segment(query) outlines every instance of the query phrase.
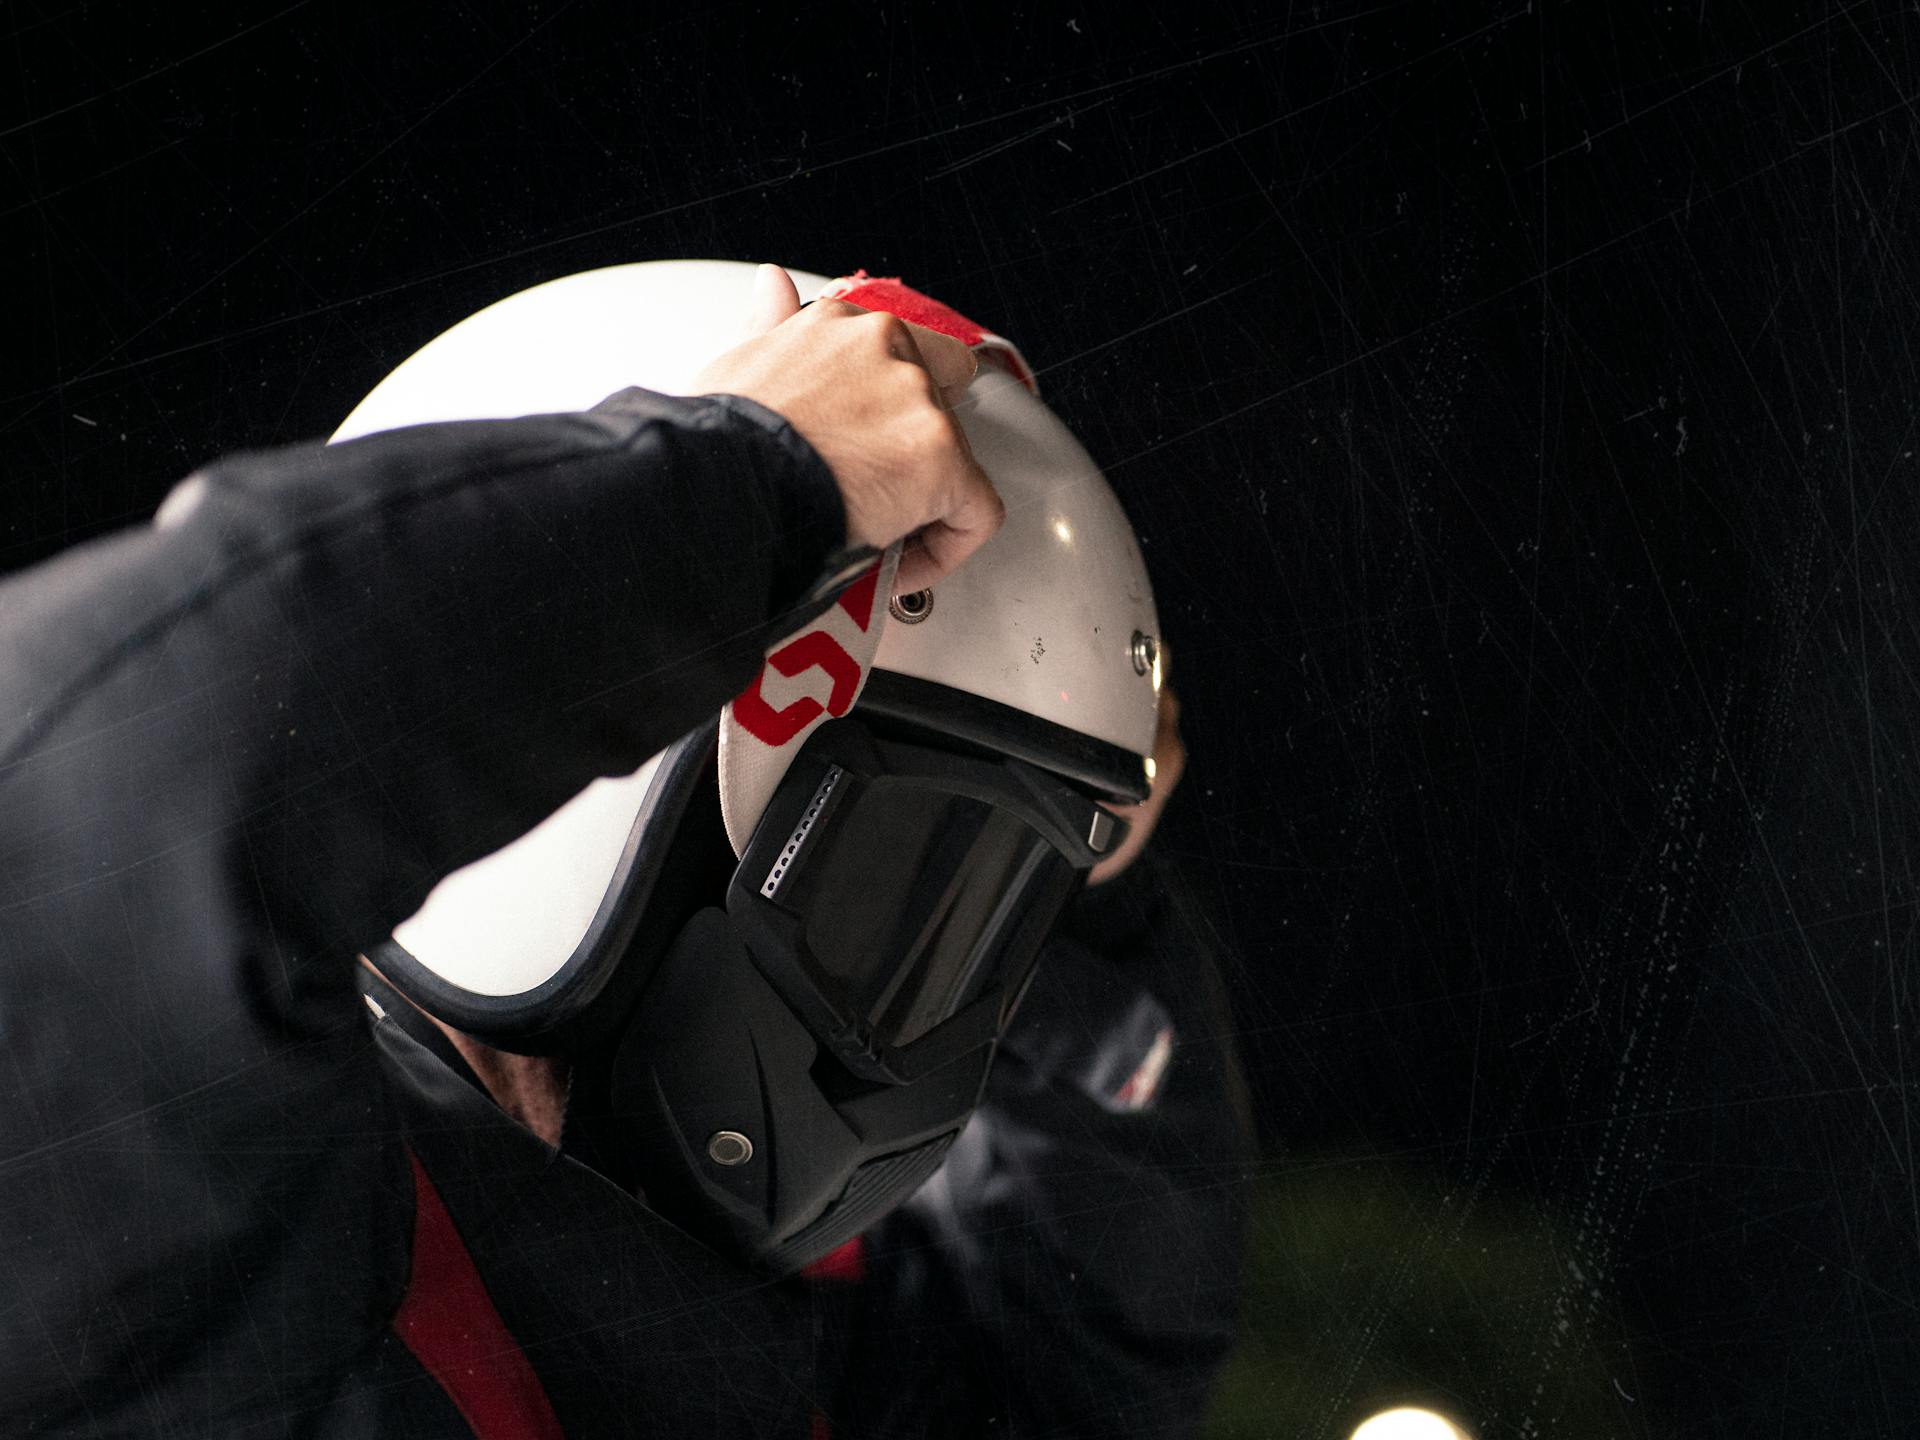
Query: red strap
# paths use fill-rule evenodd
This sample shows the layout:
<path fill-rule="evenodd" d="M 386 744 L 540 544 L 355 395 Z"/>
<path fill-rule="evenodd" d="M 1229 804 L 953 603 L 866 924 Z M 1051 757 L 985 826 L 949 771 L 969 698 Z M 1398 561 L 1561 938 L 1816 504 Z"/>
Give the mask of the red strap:
<path fill-rule="evenodd" d="M 808 1280 L 842 1283 L 857 1283 L 866 1279 L 866 1261 L 863 1236 L 855 1236 L 835 1249 L 810 1262 L 800 1272 Z"/>
<path fill-rule="evenodd" d="M 958 339 L 970 347 L 980 344 L 985 334 L 983 327 L 941 302 L 904 284 L 896 277 L 869 277 L 863 269 L 851 277 L 851 287 L 837 298 L 866 309 L 886 311 L 901 319 Z"/>
<path fill-rule="evenodd" d="M 837 1284 L 859 1283 L 866 1278 L 866 1262 L 864 1236 L 855 1236 L 835 1249 L 810 1262 L 800 1272 L 809 1281 Z M 816 1409 L 813 1413 L 809 1440 L 834 1440 L 831 1424 L 824 1413 Z"/>
<path fill-rule="evenodd" d="M 829 295 L 866 309 L 889 312 L 899 318 L 952 337 L 975 350 L 988 340 L 993 342 L 987 353 L 997 357 L 1022 385 L 1037 394 L 1035 382 L 1016 350 L 1005 340 L 949 306 L 901 282 L 897 277 L 872 277 L 863 268 L 827 287 Z"/>
<path fill-rule="evenodd" d="M 838 603 L 864 634 L 870 627 L 881 564 L 876 563 L 843 591 L 838 598 Z"/>
<path fill-rule="evenodd" d="M 478 1440 L 564 1440 L 563 1432 L 536 1374 L 497 1312 L 459 1234 L 418 1157 L 409 1147 L 417 1203 L 408 1289 L 392 1324 L 397 1334 L 457 1407 Z"/>

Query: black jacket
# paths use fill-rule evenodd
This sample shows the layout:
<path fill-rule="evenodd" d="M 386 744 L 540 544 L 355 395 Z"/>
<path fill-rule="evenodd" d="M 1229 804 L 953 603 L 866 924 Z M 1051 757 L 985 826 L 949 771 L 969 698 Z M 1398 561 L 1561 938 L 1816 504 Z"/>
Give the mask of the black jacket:
<path fill-rule="evenodd" d="M 436 426 L 230 459 L 197 475 L 168 522 L 87 545 L 0 587 L 0 1336 L 0 1434 L 333 1436 L 507 1434 L 485 1386 L 521 1366 L 568 1436 L 1017 1433 L 1176 1434 L 1191 1427 L 1230 1332 L 1239 1240 L 1233 1176 L 1244 1159 L 1231 1063 L 1200 948 L 1146 876 L 1096 892 L 1051 951 L 980 1116 L 935 1182 L 871 1235 L 846 1278 L 768 1284 L 738 1271 L 512 1121 L 401 1025 L 371 1021 L 352 963 L 452 869 L 503 845 L 599 775 L 624 773 L 713 713 L 752 676 L 765 645 L 829 601 L 845 517 L 825 465 L 777 416 L 738 398 L 675 400 L 629 390 L 588 414 Z M 414 1240 L 438 1202 L 498 1318 L 492 1330 L 443 1307 L 439 1373 L 395 1321 L 434 1279 Z M 1165 1030 L 1179 1038 L 1159 1095 L 1143 1110 L 1112 1104 L 1114 1079 Z"/>

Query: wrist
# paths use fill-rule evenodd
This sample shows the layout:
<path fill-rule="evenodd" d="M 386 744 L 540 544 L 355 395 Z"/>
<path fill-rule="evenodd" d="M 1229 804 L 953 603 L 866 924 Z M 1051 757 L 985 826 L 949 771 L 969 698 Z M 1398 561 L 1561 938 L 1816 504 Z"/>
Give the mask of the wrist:
<path fill-rule="evenodd" d="M 876 559 L 880 550 L 852 538 L 845 502 L 834 473 L 810 442 L 780 413 L 748 397 L 729 393 L 702 397 L 723 413 L 748 423 L 769 437 L 788 462 L 770 484 L 776 551 L 771 593 L 775 613 L 799 606 L 810 609 L 827 603 Z"/>

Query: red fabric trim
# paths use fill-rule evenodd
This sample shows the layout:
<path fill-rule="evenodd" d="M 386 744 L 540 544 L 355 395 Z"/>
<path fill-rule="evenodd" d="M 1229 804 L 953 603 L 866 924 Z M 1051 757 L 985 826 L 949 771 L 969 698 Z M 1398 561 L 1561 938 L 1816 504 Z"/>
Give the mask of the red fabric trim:
<path fill-rule="evenodd" d="M 801 1274 L 809 1280 L 847 1283 L 863 1281 L 866 1277 L 866 1262 L 863 1236 L 855 1237 L 803 1267 Z"/>
<path fill-rule="evenodd" d="M 852 278 L 857 283 L 837 298 L 866 309 L 887 311 L 901 319 L 958 339 L 970 347 L 980 344 L 986 333 L 983 327 L 948 306 L 904 284 L 896 277 L 867 277 L 864 271 L 858 271 Z"/>
<path fill-rule="evenodd" d="M 874 566 L 864 573 L 841 593 L 837 602 L 864 634 L 869 628 L 881 565 L 877 561 Z"/>
<path fill-rule="evenodd" d="M 830 1424 L 825 1415 L 816 1410 L 812 1416 L 810 1430 L 810 1440 L 832 1440 L 832 1433 Z"/>
<path fill-rule="evenodd" d="M 564 1440 L 563 1432 L 537 1376 L 497 1312 L 459 1234 L 418 1157 L 409 1149 L 415 1188 L 416 1210 L 410 1279 L 393 1327 L 400 1338 L 458 1408 L 477 1440 Z"/>
<path fill-rule="evenodd" d="M 1000 357 L 1008 371 L 1029 391 L 1038 395 L 1037 382 L 1011 343 L 945 304 L 906 285 L 896 277 L 871 277 L 862 269 L 829 284 L 823 294 L 872 310 L 880 310 L 955 338 L 976 350 L 985 345 L 987 355 Z"/>

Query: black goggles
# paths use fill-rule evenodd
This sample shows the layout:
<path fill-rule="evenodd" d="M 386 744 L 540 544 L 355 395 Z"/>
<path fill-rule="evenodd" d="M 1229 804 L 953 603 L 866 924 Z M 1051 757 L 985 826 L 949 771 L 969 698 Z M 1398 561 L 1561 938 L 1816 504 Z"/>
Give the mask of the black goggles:
<path fill-rule="evenodd" d="M 727 911 L 757 968 L 808 1029 L 853 1075 L 887 1084 L 910 1082 L 995 1039 L 1012 1015 L 1051 927 L 1092 866 L 1122 842 L 1127 825 L 1079 791 L 1022 760 L 961 754 L 879 734 L 850 718 L 823 725 L 802 745 L 768 805 L 728 887 Z"/>

